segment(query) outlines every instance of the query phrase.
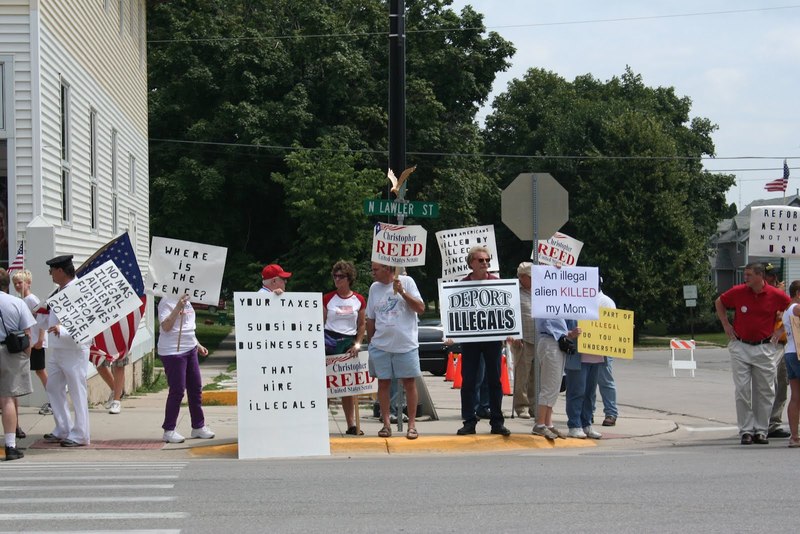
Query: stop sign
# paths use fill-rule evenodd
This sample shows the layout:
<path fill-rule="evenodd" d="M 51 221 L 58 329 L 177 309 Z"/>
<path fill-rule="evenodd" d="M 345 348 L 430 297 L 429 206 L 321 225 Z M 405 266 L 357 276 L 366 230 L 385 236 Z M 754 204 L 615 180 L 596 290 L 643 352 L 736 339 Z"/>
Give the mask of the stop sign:
<path fill-rule="evenodd" d="M 549 173 L 520 173 L 507 188 L 502 191 L 501 200 L 501 212 L 502 222 L 512 230 L 520 240 L 534 240 L 534 214 L 538 215 L 537 239 L 548 239 L 569 220 L 568 193 Z M 536 197 L 534 201 L 534 182 L 536 182 Z"/>

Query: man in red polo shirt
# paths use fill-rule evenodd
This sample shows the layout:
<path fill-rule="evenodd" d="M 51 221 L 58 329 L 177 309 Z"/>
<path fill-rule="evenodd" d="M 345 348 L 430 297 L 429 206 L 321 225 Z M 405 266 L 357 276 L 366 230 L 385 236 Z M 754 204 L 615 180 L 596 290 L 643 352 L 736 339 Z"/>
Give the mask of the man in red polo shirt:
<path fill-rule="evenodd" d="M 764 266 L 760 263 L 749 263 L 744 270 L 744 283 L 733 287 L 721 295 L 715 302 L 716 313 L 730 341 L 728 346 L 731 356 L 731 366 L 734 384 L 738 427 L 742 445 L 768 444 L 767 435 L 771 410 L 775 395 L 774 385 L 779 354 L 778 340 L 781 334 L 774 329 L 776 314 L 785 310 L 791 301 L 786 293 L 767 284 L 764 279 Z M 733 325 L 728 321 L 727 309 L 734 309 Z"/>

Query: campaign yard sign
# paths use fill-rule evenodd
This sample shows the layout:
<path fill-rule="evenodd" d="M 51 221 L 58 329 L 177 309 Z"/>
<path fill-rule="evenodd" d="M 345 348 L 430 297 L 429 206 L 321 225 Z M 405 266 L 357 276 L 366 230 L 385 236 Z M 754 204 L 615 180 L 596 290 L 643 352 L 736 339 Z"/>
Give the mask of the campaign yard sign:
<path fill-rule="evenodd" d="M 435 233 L 440 250 L 442 259 L 442 281 L 455 281 L 460 280 L 472 271 L 466 262 L 466 257 L 470 249 L 475 246 L 485 246 L 489 251 L 491 261 L 488 269 L 492 272 L 498 272 L 500 268 L 493 225 L 444 230 Z"/>
<path fill-rule="evenodd" d="M 238 440 L 239 458 L 259 458 L 330 455 L 328 423 L 323 326 L 322 298 L 320 293 L 284 293 L 277 295 L 264 292 L 238 292 L 233 295 L 238 318 L 235 325 L 238 386 Z"/>
<path fill-rule="evenodd" d="M 111 259 L 99 266 L 46 300 L 47 304 L 71 337 L 81 344 L 89 343 L 94 337 L 107 329 L 141 306 L 142 302 L 117 266 Z"/>
<path fill-rule="evenodd" d="M 427 231 L 421 226 L 410 225 L 406 226 L 394 225 L 386 223 L 376 223 L 373 239 L 371 261 L 390 266 L 400 267 L 423 266 L 425 262 Z"/>
<path fill-rule="evenodd" d="M 578 258 L 584 243 L 563 233 L 556 232 L 552 237 L 546 240 L 540 240 L 538 244 L 538 263 L 542 265 L 550 265 L 573 266 L 577 265 Z"/>
<path fill-rule="evenodd" d="M 578 321 L 578 326 L 582 331 L 577 340 L 577 351 L 581 353 L 627 359 L 633 359 L 633 344 L 634 312 L 620 309 L 599 308 L 600 316 L 597 321 L 585 320 Z"/>
<path fill-rule="evenodd" d="M 599 276 L 597 267 L 559 267 L 535 265 L 532 268 L 532 315 L 536 318 L 584 319 L 595 320 L 599 319 L 598 288 Z"/>
<path fill-rule="evenodd" d="M 191 302 L 216 306 L 218 302 L 228 248 L 160 237 L 153 237 L 146 288 L 156 296 L 177 296 L 188 294 Z"/>
<path fill-rule="evenodd" d="M 346 353 L 326 356 L 326 363 L 327 371 L 326 378 L 327 394 L 328 398 L 342 397 L 355 395 L 376 393 L 378 389 L 377 379 L 371 376 L 368 371 L 368 363 L 369 355 L 368 351 L 361 351 L 354 355 Z"/>
<path fill-rule="evenodd" d="M 800 257 L 800 208 L 785 206 L 758 206 L 751 209 L 749 240 L 749 256 L 784 257 Z"/>
<path fill-rule="evenodd" d="M 439 293 L 442 322 L 444 326 L 444 336 L 458 342 L 481 341 L 503 341 L 509 336 L 522 338 L 522 326 L 518 280 L 508 280 L 496 279 L 492 280 L 453 282 L 445 282 L 439 279 Z"/>

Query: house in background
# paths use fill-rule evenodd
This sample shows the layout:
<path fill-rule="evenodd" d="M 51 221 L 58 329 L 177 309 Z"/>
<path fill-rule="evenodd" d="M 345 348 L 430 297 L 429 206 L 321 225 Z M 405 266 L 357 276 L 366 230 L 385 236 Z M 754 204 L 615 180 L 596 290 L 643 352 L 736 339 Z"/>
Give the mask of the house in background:
<path fill-rule="evenodd" d="M 54 289 L 44 260 L 60 254 L 73 254 L 76 267 L 111 239 L 128 230 L 144 277 L 149 253 L 148 127 L 145 0 L 6 0 L 0 4 L 0 139 L 0 265 L 6 267 L 15 256 L 19 243 L 24 241 L 25 267 L 33 273 L 33 292 L 43 299 Z M 145 319 L 139 327 L 131 354 L 136 376 L 140 376 L 140 359 L 153 350 L 153 324 Z M 89 393 L 92 401 L 105 400 L 107 387 Z M 34 394 L 33 405 L 43 400 Z M 145 317 L 153 317 L 151 304 Z"/>
<path fill-rule="evenodd" d="M 712 280 L 719 294 L 737 284 L 743 283 L 743 274 L 744 266 L 748 263 L 758 261 L 765 263 L 770 262 L 781 268 L 779 279 L 786 281 L 800 279 L 800 260 L 761 256 L 749 257 L 750 216 L 751 210 L 760 206 L 785 206 L 800 207 L 800 196 L 794 195 L 754 201 L 732 218 L 721 221 L 718 225 L 717 231 L 710 241 L 712 252 L 711 256 Z"/>

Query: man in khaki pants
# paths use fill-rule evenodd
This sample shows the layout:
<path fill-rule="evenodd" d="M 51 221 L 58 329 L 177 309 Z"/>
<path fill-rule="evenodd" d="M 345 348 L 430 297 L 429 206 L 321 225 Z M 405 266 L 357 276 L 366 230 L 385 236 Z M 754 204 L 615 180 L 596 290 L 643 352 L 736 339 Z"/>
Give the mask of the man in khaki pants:
<path fill-rule="evenodd" d="M 522 339 L 507 338 L 507 342 L 511 344 L 513 357 L 514 373 L 513 408 L 517 416 L 523 419 L 528 419 L 536 416 L 535 367 L 533 363 L 535 352 L 535 329 L 534 320 L 531 314 L 532 299 L 531 290 L 531 262 L 521 262 L 516 270 L 520 286 L 520 307 L 522 318 Z"/>

